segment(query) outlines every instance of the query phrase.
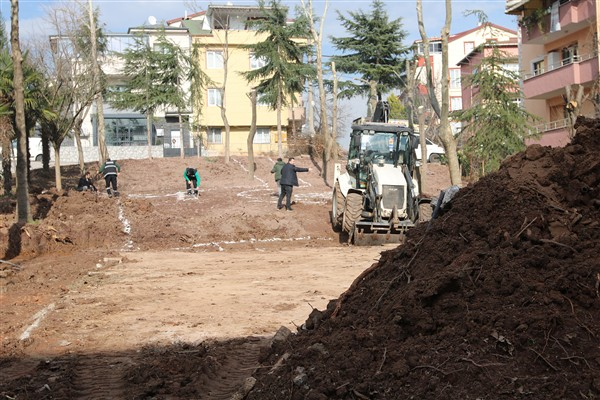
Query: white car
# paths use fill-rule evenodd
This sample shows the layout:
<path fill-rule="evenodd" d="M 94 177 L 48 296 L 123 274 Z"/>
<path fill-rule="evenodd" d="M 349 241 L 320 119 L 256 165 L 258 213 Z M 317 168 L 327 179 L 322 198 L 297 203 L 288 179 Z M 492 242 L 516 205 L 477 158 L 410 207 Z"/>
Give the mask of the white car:
<path fill-rule="evenodd" d="M 33 161 L 42 161 L 42 141 L 40 137 L 30 137 L 28 141 L 29 147 L 30 159 Z M 12 157 L 16 158 L 17 150 L 16 151 L 17 141 L 13 139 L 12 146 Z"/>
<path fill-rule="evenodd" d="M 441 162 L 441 156 L 446 154 L 444 148 L 434 143 L 430 139 L 426 138 L 427 158 L 428 162 L 432 163 L 433 162 Z M 421 160 L 421 151 L 420 145 L 416 147 L 415 151 L 418 162 Z M 416 136 L 419 137 L 418 133 Z"/>

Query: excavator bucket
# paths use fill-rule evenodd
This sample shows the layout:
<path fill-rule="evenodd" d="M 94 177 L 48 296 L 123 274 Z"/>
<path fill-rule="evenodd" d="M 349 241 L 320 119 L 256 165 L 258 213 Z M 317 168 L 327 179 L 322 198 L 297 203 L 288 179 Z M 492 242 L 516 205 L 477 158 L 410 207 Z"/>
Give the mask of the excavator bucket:
<path fill-rule="evenodd" d="M 390 224 L 384 223 L 356 222 L 351 240 L 354 245 L 361 246 L 369 246 L 387 244 L 399 244 L 403 243 L 405 239 L 404 230 L 392 227 Z"/>

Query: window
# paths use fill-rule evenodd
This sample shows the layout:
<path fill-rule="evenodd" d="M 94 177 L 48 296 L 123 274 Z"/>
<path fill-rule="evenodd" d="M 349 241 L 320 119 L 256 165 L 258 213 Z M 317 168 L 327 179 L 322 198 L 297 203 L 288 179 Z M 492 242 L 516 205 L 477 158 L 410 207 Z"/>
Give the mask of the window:
<path fill-rule="evenodd" d="M 206 54 L 207 66 L 208 69 L 222 69 L 224 65 L 223 60 L 223 55 L 222 51 L 219 51 L 207 50 Z"/>
<path fill-rule="evenodd" d="M 250 66 L 251 70 L 253 70 L 261 68 L 265 66 L 266 64 L 266 59 L 263 57 L 256 57 L 252 52 L 250 55 Z"/>
<path fill-rule="evenodd" d="M 222 140 L 221 129 L 219 128 L 209 128 L 207 134 L 207 139 L 208 143 L 215 144 L 222 144 Z"/>
<path fill-rule="evenodd" d="M 441 53 L 442 50 L 442 46 L 441 42 L 430 42 L 429 45 L 429 50 L 430 54 L 433 53 Z M 420 54 L 424 54 L 424 50 L 423 43 L 419 43 L 418 46 L 418 53 Z"/>
<path fill-rule="evenodd" d="M 222 102 L 221 91 L 220 89 L 212 88 L 213 89 L 208 89 L 208 106 L 216 106 L 220 107 L 222 106 Z"/>
<path fill-rule="evenodd" d="M 545 72 L 545 64 L 543 59 L 538 61 L 533 62 L 532 66 L 532 70 L 535 77 L 536 76 L 542 74 Z"/>
<path fill-rule="evenodd" d="M 451 104 L 450 106 L 451 110 L 452 111 L 461 110 L 462 108 L 462 97 L 452 97 L 450 98 Z"/>
<path fill-rule="evenodd" d="M 472 50 L 473 52 L 474 46 L 474 42 L 470 41 L 468 42 L 464 42 L 464 50 L 465 54 L 467 54 L 471 53 Z"/>
<path fill-rule="evenodd" d="M 461 89 L 461 70 L 458 68 L 450 68 L 449 71 L 450 85 L 450 89 Z"/>
<path fill-rule="evenodd" d="M 147 144 L 147 135 L 146 122 L 145 118 L 123 118 L 106 116 L 105 119 L 105 140 L 107 145 L 116 146 L 129 145 L 143 145 Z M 155 144 L 155 131 L 153 128 L 152 140 L 152 144 Z"/>
<path fill-rule="evenodd" d="M 573 63 L 579 61 L 577 44 L 576 44 L 569 46 L 562 49 L 561 53 L 562 57 L 562 65 L 568 65 Z"/>
<path fill-rule="evenodd" d="M 253 141 L 254 144 L 269 144 L 270 142 L 270 132 L 269 128 L 257 128 Z"/>

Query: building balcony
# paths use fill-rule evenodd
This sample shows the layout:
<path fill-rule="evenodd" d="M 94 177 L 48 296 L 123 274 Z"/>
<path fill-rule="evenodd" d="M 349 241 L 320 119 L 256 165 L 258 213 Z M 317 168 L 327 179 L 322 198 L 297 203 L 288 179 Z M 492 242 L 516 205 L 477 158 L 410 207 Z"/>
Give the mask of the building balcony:
<path fill-rule="evenodd" d="M 586 56 L 576 56 L 567 60 L 563 60 L 558 66 L 551 66 L 551 70 L 545 71 L 541 70 L 536 72 L 532 75 L 525 75 L 523 83 L 523 91 L 526 99 L 549 99 L 564 93 L 564 89 L 567 85 L 578 84 L 589 86 L 598 79 L 599 73 L 598 54 L 591 54 Z"/>
<path fill-rule="evenodd" d="M 590 21 L 594 20 L 596 16 L 596 10 L 594 0 L 572 0 L 564 4 L 560 5 L 557 16 L 553 18 L 551 10 L 538 21 L 532 21 L 521 27 L 522 44 L 541 44 L 551 42 L 590 26 Z M 524 23 L 522 18 L 521 26 Z"/>

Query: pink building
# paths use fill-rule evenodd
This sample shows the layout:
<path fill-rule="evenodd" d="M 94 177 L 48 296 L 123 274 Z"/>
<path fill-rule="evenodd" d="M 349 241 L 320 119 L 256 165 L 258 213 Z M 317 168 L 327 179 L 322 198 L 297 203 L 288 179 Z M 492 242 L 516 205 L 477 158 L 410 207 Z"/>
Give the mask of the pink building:
<path fill-rule="evenodd" d="M 492 52 L 494 47 L 499 49 L 507 58 L 512 58 L 515 62 L 504 66 L 507 69 L 514 70 L 518 70 L 518 43 L 516 37 L 504 42 L 489 42 L 474 49 L 456 64 L 460 67 L 462 80 L 464 80 L 464 77 L 472 74 L 479 66 L 484 58 L 488 57 Z M 462 102 L 464 110 L 470 108 L 473 103 L 473 99 L 478 92 L 478 88 L 470 85 L 463 85 L 462 90 Z"/>
<path fill-rule="evenodd" d="M 600 6 L 599 2 L 594 0 L 506 0 L 506 14 L 518 15 L 520 30 L 520 67 L 523 77 L 524 104 L 527 111 L 540 117 L 545 122 L 536 128 L 542 135 L 541 139 L 535 142 L 543 145 L 562 146 L 569 142 L 572 132 L 572 119 L 569 120 L 568 107 L 576 107 L 576 114 L 591 117 L 597 117 L 597 98 L 600 94 L 599 79 L 598 10 Z M 578 92 L 584 95 L 577 98 Z"/>

